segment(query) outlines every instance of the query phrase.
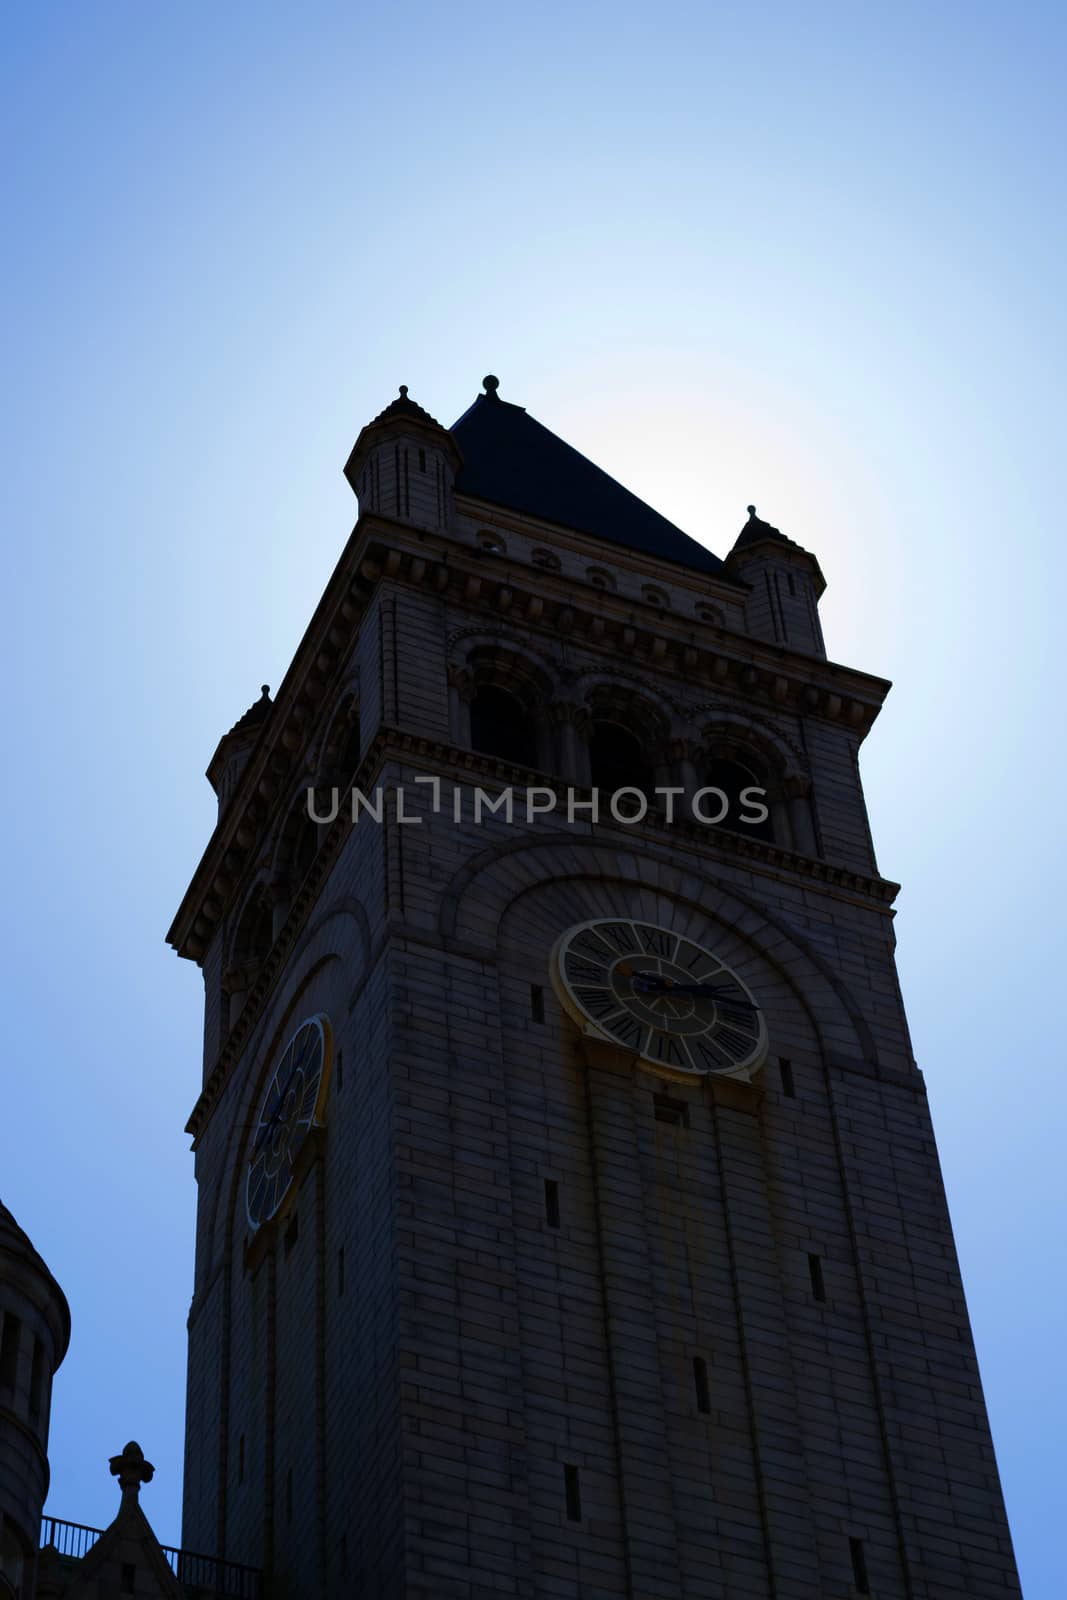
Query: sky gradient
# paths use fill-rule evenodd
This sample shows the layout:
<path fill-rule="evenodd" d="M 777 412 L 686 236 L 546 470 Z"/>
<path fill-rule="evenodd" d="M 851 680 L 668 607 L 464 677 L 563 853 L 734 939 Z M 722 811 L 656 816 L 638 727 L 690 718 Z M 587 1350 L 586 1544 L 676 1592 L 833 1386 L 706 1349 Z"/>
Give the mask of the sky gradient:
<path fill-rule="evenodd" d="M 4 675 L 10 761 L 2 802 L 8 876 L 0 969 L 8 1019 L 0 1195 L 33 1237 L 71 1299 L 74 1339 L 54 1392 L 50 1511 L 101 1526 L 118 1504 L 106 1459 L 135 1437 L 159 1469 L 143 1503 L 163 1541 L 179 1541 L 184 1362 L 195 1197 L 185 1121 L 199 1088 L 202 981 L 162 940 L 212 826 L 215 800 L 202 774 L 216 742 L 267 681 L 277 685 L 351 527 L 355 506 L 340 471 L 357 432 L 404 384 L 446 425 L 474 399 L 483 375 L 698 539 L 725 554 L 754 500 L 761 514 L 817 554 L 829 584 L 821 612 L 830 657 L 895 680 L 861 761 L 881 872 L 899 881 L 899 961 L 916 1054 L 927 1081 L 1027 1600 L 1062 1594 L 1065 1086 L 1057 1015 L 1063 986 L 1062 501 L 1064 13 L 1049 6 L 421 5 L 402 7 L 43 5 L 10 10 L 4 22 L 4 525 L 8 567 Z"/>

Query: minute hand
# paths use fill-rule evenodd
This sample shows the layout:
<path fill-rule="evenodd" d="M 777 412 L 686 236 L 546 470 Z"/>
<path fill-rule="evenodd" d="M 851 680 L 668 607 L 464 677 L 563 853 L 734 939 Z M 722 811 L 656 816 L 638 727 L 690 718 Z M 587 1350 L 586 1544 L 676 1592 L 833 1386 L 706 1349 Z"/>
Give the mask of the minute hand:
<path fill-rule="evenodd" d="M 733 994 L 724 986 L 708 983 L 691 983 L 677 982 L 654 975 L 638 975 L 633 981 L 634 991 L 641 993 L 720 999 L 732 1007 L 749 1010 L 756 1009 L 751 1001 Z"/>

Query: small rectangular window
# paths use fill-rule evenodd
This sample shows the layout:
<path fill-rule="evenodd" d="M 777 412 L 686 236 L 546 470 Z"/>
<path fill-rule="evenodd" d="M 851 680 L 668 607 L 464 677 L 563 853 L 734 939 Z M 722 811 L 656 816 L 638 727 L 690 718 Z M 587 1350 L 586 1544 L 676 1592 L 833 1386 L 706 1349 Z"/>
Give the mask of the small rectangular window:
<path fill-rule="evenodd" d="M 337 1291 L 338 1297 L 343 1296 L 345 1285 L 345 1256 L 344 1247 L 338 1249 L 337 1258 Z"/>
<path fill-rule="evenodd" d="M 703 1414 L 709 1414 L 711 1410 L 707 1365 L 705 1360 L 700 1357 L 694 1357 L 693 1362 L 694 1381 L 697 1406 L 698 1411 Z"/>
<path fill-rule="evenodd" d="M 418 454 L 419 466 L 419 470 L 425 472 L 426 468 L 426 456 L 424 448 L 420 448 Z"/>
<path fill-rule="evenodd" d="M 870 1595 L 870 1588 L 863 1539 L 852 1536 L 849 1541 L 855 1591 L 862 1595 Z"/>
<path fill-rule="evenodd" d="M 335 1060 L 335 1078 L 336 1092 L 339 1093 L 343 1090 L 343 1052 L 338 1050 Z"/>
<path fill-rule="evenodd" d="M 812 1290 L 815 1299 L 820 1302 L 825 1302 L 826 1298 L 825 1285 L 821 1259 L 817 1254 L 809 1253 L 808 1258 L 809 1271 Z"/>
<path fill-rule="evenodd" d="M 347 1535 L 342 1534 L 340 1541 L 340 1567 L 342 1575 L 346 1575 L 348 1571 L 348 1558 Z"/>
<path fill-rule="evenodd" d="M 689 1110 L 686 1102 L 673 1100 L 667 1095 L 660 1094 L 654 1096 L 654 1113 L 655 1121 L 679 1128 L 687 1128 L 689 1124 Z"/>
<path fill-rule="evenodd" d="M 582 1516 L 579 1473 L 577 1466 L 565 1464 L 564 1469 L 566 1512 L 568 1520 L 575 1521 L 580 1521 Z"/>
<path fill-rule="evenodd" d="M 121 1570 L 121 1593 L 126 1594 L 136 1594 L 136 1568 L 134 1564 L 123 1562 Z"/>
<path fill-rule="evenodd" d="M 531 985 L 530 996 L 531 1017 L 534 1022 L 541 1024 L 545 1022 L 544 991 L 542 985 Z"/>
<path fill-rule="evenodd" d="M 21 1335 L 21 1320 L 14 1314 L 9 1312 L 4 1314 L 2 1335 L 0 1339 L 0 1387 L 12 1389 L 16 1387 L 18 1358 Z"/>
<path fill-rule="evenodd" d="M 779 1058 L 779 1068 L 781 1085 L 783 1094 L 788 1097 L 795 1097 L 795 1085 L 792 1065 L 790 1060 L 786 1058 Z"/>
<path fill-rule="evenodd" d="M 547 1225 L 552 1228 L 557 1230 L 560 1226 L 559 1186 L 557 1181 L 546 1179 L 544 1184 L 545 1217 Z"/>
<path fill-rule="evenodd" d="M 286 1228 L 284 1236 L 284 1254 L 287 1259 L 299 1238 L 299 1218 L 298 1213 L 294 1212 Z"/>
<path fill-rule="evenodd" d="M 40 1340 L 35 1337 L 32 1358 L 30 1396 L 30 1415 L 32 1420 L 37 1421 L 42 1413 L 45 1375 L 44 1350 Z"/>

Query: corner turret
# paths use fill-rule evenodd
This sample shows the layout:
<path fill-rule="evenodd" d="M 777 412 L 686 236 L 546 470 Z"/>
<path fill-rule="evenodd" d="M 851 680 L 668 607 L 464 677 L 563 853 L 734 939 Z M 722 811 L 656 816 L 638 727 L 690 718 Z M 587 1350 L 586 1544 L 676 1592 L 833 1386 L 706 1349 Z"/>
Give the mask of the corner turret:
<path fill-rule="evenodd" d="M 399 397 L 361 430 L 345 467 L 345 475 L 358 499 L 361 513 L 372 511 L 425 529 L 444 529 L 451 520 L 455 478 L 463 459 L 453 436 L 425 410 L 409 398 L 406 384 L 400 386 Z"/>
<path fill-rule="evenodd" d="M 816 604 L 827 586 L 816 557 L 756 515 L 755 505 L 747 506 L 749 516 L 725 561 L 727 573 L 747 584 L 750 592 L 744 608 L 748 633 L 801 652 L 825 658 L 826 653 Z"/>

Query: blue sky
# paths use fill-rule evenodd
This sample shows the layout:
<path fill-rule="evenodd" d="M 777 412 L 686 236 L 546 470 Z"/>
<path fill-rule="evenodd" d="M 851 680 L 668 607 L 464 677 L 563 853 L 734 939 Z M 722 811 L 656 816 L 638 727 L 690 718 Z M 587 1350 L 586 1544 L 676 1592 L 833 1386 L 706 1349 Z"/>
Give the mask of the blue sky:
<path fill-rule="evenodd" d="M 91 1524 L 109 1520 L 115 1499 L 105 1459 L 136 1436 L 159 1469 L 144 1502 L 163 1539 L 178 1541 L 183 1390 L 194 1193 L 184 1122 L 198 1088 L 201 981 L 161 940 L 212 823 L 213 798 L 202 773 L 219 734 L 286 665 L 354 518 L 341 468 L 358 429 L 405 384 L 443 422 L 455 420 L 492 370 L 516 400 L 721 554 L 749 503 L 818 554 L 829 583 L 822 614 L 831 655 L 895 680 L 862 762 L 882 872 L 899 880 L 898 953 L 917 1055 L 926 1073 L 1027 1600 L 1058 1595 L 1064 1404 L 1062 953 L 1061 542 L 1065 15 L 1050 6 L 421 5 L 405 7 L 48 5 L 11 9 L 4 25 L 4 521 L 8 566 L 4 675 L 10 766 L 2 802 L 8 858 L 2 958 L 9 1037 L 1 1191 L 69 1292 L 75 1336 L 54 1396 L 52 1511 Z"/>

